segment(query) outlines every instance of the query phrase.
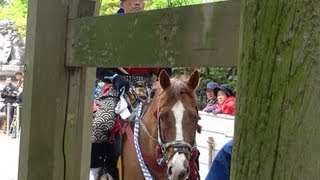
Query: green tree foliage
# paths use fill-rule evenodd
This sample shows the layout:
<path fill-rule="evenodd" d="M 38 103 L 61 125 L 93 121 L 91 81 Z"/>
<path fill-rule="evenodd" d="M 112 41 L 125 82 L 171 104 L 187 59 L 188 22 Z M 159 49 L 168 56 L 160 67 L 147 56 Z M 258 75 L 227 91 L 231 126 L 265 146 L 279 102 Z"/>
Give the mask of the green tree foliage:
<path fill-rule="evenodd" d="M 147 2 L 146 0 L 146 9 L 149 10 L 165 8 L 172 7 L 176 7 L 190 5 L 202 3 L 202 0 L 155 0 L 157 1 L 152 0 L 148 0 Z"/>
<path fill-rule="evenodd" d="M 100 15 L 104 15 L 115 14 L 119 8 L 120 2 L 120 0 L 101 0 Z"/>
<path fill-rule="evenodd" d="M 11 3 L 7 4 L 6 5 L 4 0 L 0 0 L 0 20 L 6 19 L 9 20 L 13 21 L 18 29 L 18 33 L 21 35 L 25 35 L 26 31 L 26 25 L 27 19 L 26 21 L 27 11 L 27 0 L 12 0 L 8 1 Z"/>
<path fill-rule="evenodd" d="M 146 0 L 145 3 L 146 1 L 145 9 L 148 10 L 160 9 L 162 8 L 175 7 L 189 5 L 197 4 L 202 3 L 202 0 Z M 102 15 L 115 14 L 119 7 L 120 1 L 121 0 L 102 0 L 101 5 L 100 11 L 100 15 Z"/>

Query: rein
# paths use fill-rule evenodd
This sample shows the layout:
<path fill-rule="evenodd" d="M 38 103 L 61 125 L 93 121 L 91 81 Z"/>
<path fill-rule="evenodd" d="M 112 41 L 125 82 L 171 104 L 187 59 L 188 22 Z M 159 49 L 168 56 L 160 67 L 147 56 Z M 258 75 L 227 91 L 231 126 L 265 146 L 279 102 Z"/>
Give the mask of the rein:
<path fill-rule="evenodd" d="M 138 107 L 138 113 L 135 119 L 134 130 L 134 138 L 133 136 L 134 141 L 134 145 L 136 152 L 141 168 L 141 169 L 146 180 L 151 180 L 153 179 L 146 165 L 145 164 L 140 148 L 139 139 L 140 122 L 141 118 L 142 102 L 139 102 Z"/>
<path fill-rule="evenodd" d="M 140 148 L 142 155 L 146 162 L 149 168 L 156 172 L 160 174 L 166 173 L 166 165 L 159 165 L 155 159 L 149 155 L 142 149 Z M 129 124 L 126 128 L 126 131 L 127 137 L 132 147 L 135 147 L 134 144 L 132 129 L 130 125 Z"/>
<path fill-rule="evenodd" d="M 128 124 L 125 130 L 127 135 L 127 137 L 132 147 L 134 147 L 142 172 L 146 180 L 151 180 L 153 179 L 150 172 L 149 171 L 148 167 L 149 167 L 153 170 L 157 172 L 162 174 L 166 172 L 166 166 L 159 166 L 155 159 L 148 155 L 147 154 L 143 149 L 141 149 L 139 142 L 139 138 L 140 122 L 142 125 L 142 129 L 150 136 L 148 137 L 152 137 L 141 120 L 147 109 L 142 113 L 143 105 L 143 101 L 138 101 L 139 105 L 138 103 L 137 109 L 138 111 L 134 121 L 134 130 L 132 132 L 131 126 Z M 147 168 L 146 163 L 148 166 Z M 150 138 L 153 139 L 155 138 Z"/>

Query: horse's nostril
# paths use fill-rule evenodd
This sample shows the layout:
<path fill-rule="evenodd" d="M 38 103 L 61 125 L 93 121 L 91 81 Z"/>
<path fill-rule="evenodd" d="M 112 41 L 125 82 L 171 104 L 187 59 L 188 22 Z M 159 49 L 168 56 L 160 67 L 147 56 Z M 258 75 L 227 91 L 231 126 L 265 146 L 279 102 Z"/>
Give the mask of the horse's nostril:
<path fill-rule="evenodd" d="M 178 179 L 185 179 L 185 178 L 188 174 L 189 173 L 189 169 L 188 168 L 180 172 L 179 176 L 178 174 Z"/>
<path fill-rule="evenodd" d="M 172 166 L 169 166 L 168 171 L 168 175 L 171 176 L 172 174 Z"/>

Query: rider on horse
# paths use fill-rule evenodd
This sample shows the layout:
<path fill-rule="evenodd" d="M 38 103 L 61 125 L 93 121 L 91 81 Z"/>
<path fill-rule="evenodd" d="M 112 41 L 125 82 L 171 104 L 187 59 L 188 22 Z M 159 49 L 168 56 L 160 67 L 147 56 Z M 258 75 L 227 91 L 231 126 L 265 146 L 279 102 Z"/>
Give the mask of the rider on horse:
<path fill-rule="evenodd" d="M 151 89 L 154 74 L 157 77 L 160 68 L 124 68 L 129 74 L 125 74 L 116 68 L 97 68 L 97 72 L 96 77 L 100 80 L 105 82 L 108 89 L 107 91 L 101 93 L 98 99 L 94 100 L 98 105 L 93 121 L 92 138 L 92 145 L 91 168 L 100 168 L 106 166 L 107 163 L 112 167 L 107 167 L 107 172 L 117 180 L 117 170 L 112 168 L 116 168 L 116 161 L 120 153 L 120 133 L 113 133 L 114 130 L 119 128 L 116 123 L 117 115 L 115 109 L 119 100 L 119 96 L 124 93 L 128 93 L 129 87 L 133 87 L 141 85 L 141 83 L 147 88 Z M 114 77 L 109 79 L 104 77 Z M 111 136 L 114 134 L 115 137 Z"/>

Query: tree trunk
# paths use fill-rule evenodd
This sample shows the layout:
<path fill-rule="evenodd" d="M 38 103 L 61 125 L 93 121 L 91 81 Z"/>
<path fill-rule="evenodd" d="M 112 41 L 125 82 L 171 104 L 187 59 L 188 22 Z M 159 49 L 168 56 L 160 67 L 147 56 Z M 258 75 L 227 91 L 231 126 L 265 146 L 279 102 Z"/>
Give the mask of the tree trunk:
<path fill-rule="evenodd" d="M 238 85 L 236 131 L 232 160 L 231 179 L 240 180 L 280 179 L 301 180 L 320 179 L 320 63 L 320 0 L 242 0 L 241 9 L 240 50 L 238 68 Z"/>

